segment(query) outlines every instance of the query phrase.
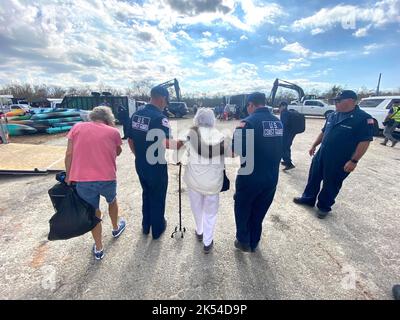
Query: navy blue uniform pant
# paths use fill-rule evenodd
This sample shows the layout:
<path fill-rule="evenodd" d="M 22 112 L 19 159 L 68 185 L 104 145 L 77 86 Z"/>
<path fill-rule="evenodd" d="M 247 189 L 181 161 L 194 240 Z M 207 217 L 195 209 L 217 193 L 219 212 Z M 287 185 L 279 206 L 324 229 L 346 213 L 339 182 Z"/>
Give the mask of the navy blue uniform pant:
<path fill-rule="evenodd" d="M 289 133 L 285 133 L 284 132 L 282 144 L 283 142 L 283 148 L 282 159 L 286 164 L 290 164 L 292 163 L 291 156 L 291 147 L 296 134 L 295 134 L 288 132 Z"/>
<path fill-rule="evenodd" d="M 344 170 L 344 166 L 341 165 L 341 161 L 337 161 L 335 165 L 333 160 L 328 164 L 324 163 L 322 155 L 319 150 L 313 158 L 309 173 L 308 182 L 302 197 L 306 201 L 311 205 L 314 205 L 318 197 L 317 207 L 321 210 L 327 212 L 331 211 L 331 208 L 335 202 L 335 199 L 339 192 L 345 179 L 349 175 Z M 322 190 L 321 187 L 321 181 L 322 183 Z"/>
<path fill-rule="evenodd" d="M 128 118 L 123 118 L 122 120 L 121 118 L 121 123 L 123 126 L 123 133 L 124 137 L 128 137 L 130 123 L 130 119 Z"/>
<path fill-rule="evenodd" d="M 162 234 L 165 229 L 165 221 L 164 217 L 165 211 L 165 203 L 168 184 L 168 175 L 155 175 L 150 177 L 146 177 L 142 175 L 139 175 L 139 179 L 142 187 L 142 216 L 143 214 L 142 223 L 143 231 L 147 233 L 151 227 L 152 234 L 153 238 L 158 238 Z"/>
<path fill-rule="evenodd" d="M 270 186 L 259 183 L 253 183 L 241 181 L 243 177 L 238 176 L 236 182 L 236 191 L 234 197 L 235 202 L 234 206 L 236 226 L 236 237 L 238 241 L 245 245 L 249 246 L 253 249 L 255 249 L 260 241 L 262 230 L 262 222 L 273 200 L 277 186 Z"/>

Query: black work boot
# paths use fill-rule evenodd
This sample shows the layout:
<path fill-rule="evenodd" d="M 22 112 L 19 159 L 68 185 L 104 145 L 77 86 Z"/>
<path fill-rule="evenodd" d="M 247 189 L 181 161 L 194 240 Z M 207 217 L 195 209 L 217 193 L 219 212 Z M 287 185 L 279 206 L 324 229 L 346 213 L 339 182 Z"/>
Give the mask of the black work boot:
<path fill-rule="evenodd" d="M 211 253 L 209 252 L 212 250 L 213 246 L 213 240 L 210 245 L 206 246 L 204 244 L 203 250 L 205 254 Z"/>
<path fill-rule="evenodd" d="M 300 197 L 295 197 L 294 199 L 293 197 L 293 202 L 300 205 L 305 205 L 310 207 L 314 207 L 314 204 L 312 204 L 306 201 L 304 198 Z"/>
<path fill-rule="evenodd" d="M 238 249 L 244 252 L 250 252 L 251 250 L 251 248 L 247 245 L 243 244 L 239 241 L 236 239 L 234 243 L 234 246 Z"/>
<path fill-rule="evenodd" d="M 392 289 L 393 296 L 395 300 L 400 300 L 400 285 L 396 284 L 398 285 L 394 285 Z"/>
<path fill-rule="evenodd" d="M 287 171 L 295 168 L 295 167 L 291 162 L 290 164 L 286 164 L 285 167 L 284 169 L 283 167 L 283 171 Z"/>

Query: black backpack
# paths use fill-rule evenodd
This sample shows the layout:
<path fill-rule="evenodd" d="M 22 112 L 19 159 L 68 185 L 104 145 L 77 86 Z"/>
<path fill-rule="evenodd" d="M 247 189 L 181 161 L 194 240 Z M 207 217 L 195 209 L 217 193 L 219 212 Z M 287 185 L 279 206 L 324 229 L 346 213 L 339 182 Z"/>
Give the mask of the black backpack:
<path fill-rule="evenodd" d="M 297 134 L 302 133 L 305 131 L 306 127 L 305 120 L 305 116 L 297 111 L 295 110 L 289 110 L 288 115 L 288 119 L 290 130 L 292 133 Z"/>

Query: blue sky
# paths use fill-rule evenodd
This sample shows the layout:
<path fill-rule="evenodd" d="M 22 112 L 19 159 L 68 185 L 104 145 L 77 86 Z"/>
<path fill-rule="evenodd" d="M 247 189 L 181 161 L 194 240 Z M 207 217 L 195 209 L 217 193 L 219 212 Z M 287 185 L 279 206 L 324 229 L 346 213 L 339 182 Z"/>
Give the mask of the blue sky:
<path fill-rule="evenodd" d="M 316 90 L 324 91 L 334 84 L 357 90 L 363 87 L 375 89 L 379 72 L 382 72 L 382 89 L 396 89 L 400 87 L 400 0 L 360 1 L 312 1 L 206 0 L 144 0 L 140 1 L 104 0 L 1 0 L 0 8 L 0 84 L 11 82 L 28 82 L 34 84 L 60 85 L 65 87 L 78 86 L 126 88 L 138 81 L 146 80 L 156 84 L 177 77 L 184 94 L 206 95 L 236 93 L 257 90 L 268 92 L 275 77 L 298 83 L 307 91 Z"/>

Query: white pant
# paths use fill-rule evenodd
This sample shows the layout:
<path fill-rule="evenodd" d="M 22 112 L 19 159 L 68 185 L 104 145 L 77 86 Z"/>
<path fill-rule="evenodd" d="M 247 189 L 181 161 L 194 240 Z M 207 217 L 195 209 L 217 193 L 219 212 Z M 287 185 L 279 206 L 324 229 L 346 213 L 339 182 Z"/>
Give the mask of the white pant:
<path fill-rule="evenodd" d="M 203 195 L 193 190 L 189 189 L 188 192 L 189 197 L 192 211 L 194 215 L 196 226 L 196 233 L 200 235 L 203 234 L 203 242 L 205 246 L 210 245 L 213 240 L 213 234 L 216 221 L 219 204 L 219 194 L 211 195 Z"/>

